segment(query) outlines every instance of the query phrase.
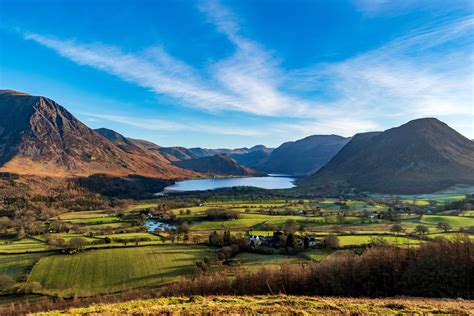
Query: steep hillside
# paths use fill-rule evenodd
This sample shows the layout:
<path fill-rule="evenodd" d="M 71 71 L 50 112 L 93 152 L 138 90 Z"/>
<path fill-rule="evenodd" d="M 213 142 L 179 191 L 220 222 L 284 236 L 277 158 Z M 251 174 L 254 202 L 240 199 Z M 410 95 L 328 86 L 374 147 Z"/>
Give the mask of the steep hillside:
<path fill-rule="evenodd" d="M 250 168 L 257 169 L 261 168 L 261 167 L 267 160 L 271 153 L 271 150 L 256 150 L 247 153 L 239 154 L 232 154 L 231 157 L 238 161 L 240 163 Z"/>
<path fill-rule="evenodd" d="M 164 157 L 171 161 L 179 161 L 183 160 L 199 158 L 198 156 L 188 149 L 183 147 L 160 147 L 158 150 Z"/>
<path fill-rule="evenodd" d="M 297 141 L 284 143 L 273 151 L 269 157 L 259 165 L 254 167 L 258 170 L 261 170 L 270 173 L 297 174 L 307 174 L 316 171 L 330 160 L 350 139 L 335 135 L 313 135 Z"/>
<path fill-rule="evenodd" d="M 411 121 L 399 127 L 382 132 L 357 134 L 329 163 L 313 175 L 301 181 L 300 185 L 312 187 L 320 186 L 326 183 L 334 183 L 342 187 L 353 188 L 364 191 L 399 194 L 412 194 L 434 192 L 456 184 L 466 183 L 474 184 L 474 144 L 468 139 L 461 135 L 444 123 L 434 118 L 425 118 Z"/>
<path fill-rule="evenodd" d="M 195 175 L 195 173 L 173 166 L 162 156 L 158 153 L 151 155 L 119 134 L 115 135 L 109 131 L 107 135 L 112 141 L 89 128 L 77 119 L 64 108 L 52 100 L 41 96 L 33 96 L 9 90 L 1 90 L 0 95 L 0 159 L 0 171 L 8 171 L 26 174 L 62 176 L 80 176 L 98 173 L 104 173 L 114 175 L 121 175 L 137 174 L 151 177 L 170 178 L 180 178 Z"/>
<path fill-rule="evenodd" d="M 196 171 L 196 172 L 218 174 L 222 175 L 253 176 L 259 174 L 253 170 L 242 165 L 231 157 L 227 155 L 216 155 L 207 157 L 178 161 L 174 162 L 175 165 L 184 168 Z"/>

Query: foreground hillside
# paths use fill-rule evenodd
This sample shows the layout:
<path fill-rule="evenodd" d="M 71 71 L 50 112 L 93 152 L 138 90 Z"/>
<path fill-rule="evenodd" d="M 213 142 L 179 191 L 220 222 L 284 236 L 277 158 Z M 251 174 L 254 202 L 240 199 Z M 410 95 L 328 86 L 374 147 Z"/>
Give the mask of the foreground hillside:
<path fill-rule="evenodd" d="M 273 313 L 284 314 L 312 315 L 324 313 L 325 315 L 356 314 L 370 315 L 409 314 L 413 315 L 436 314 L 453 314 L 466 315 L 474 313 L 474 302 L 467 300 L 430 299 L 420 298 L 395 298 L 375 299 L 353 298 L 315 297 L 302 297 L 279 295 L 272 296 L 212 296 L 206 297 L 196 296 L 188 298 L 183 297 L 160 298 L 148 300 L 142 300 L 111 304 L 98 304 L 82 308 L 74 308 L 64 311 L 55 311 L 42 314 L 45 315 L 67 314 L 72 315 L 104 313 L 109 314 L 165 314 L 172 313 L 200 315 L 257 314 L 268 314 Z"/>

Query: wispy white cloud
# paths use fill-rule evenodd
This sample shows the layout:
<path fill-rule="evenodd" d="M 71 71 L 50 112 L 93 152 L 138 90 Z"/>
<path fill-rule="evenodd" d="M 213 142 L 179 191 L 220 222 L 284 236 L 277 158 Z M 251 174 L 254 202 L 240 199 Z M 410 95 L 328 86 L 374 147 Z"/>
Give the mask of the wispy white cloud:
<path fill-rule="evenodd" d="M 110 114 L 86 113 L 81 114 L 86 117 L 86 120 L 92 120 L 95 122 L 106 121 L 113 122 L 135 127 L 142 129 L 154 131 L 185 131 L 208 134 L 226 135 L 245 136 L 263 136 L 267 134 L 260 129 L 244 128 L 238 126 L 210 123 L 193 120 L 180 119 L 180 122 L 171 121 L 167 119 L 147 118 L 135 117 Z"/>
<path fill-rule="evenodd" d="M 472 93 L 472 34 L 474 19 L 470 17 L 452 22 L 435 21 L 378 48 L 338 62 L 322 63 L 303 69 L 289 71 L 281 67 L 279 57 L 259 44 L 242 35 L 241 22 L 232 12 L 217 1 L 205 1 L 198 7 L 218 31 L 225 35 L 236 49 L 230 56 L 208 65 L 205 76 L 189 65 L 171 56 L 162 47 L 153 47 L 140 52 L 128 52 L 100 43 L 83 43 L 72 40 L 62 40 L 43 35 L 30 33 L 24 37 L 52 49 L 61 55 L 79 64 L 93 67 L 148 89 L 158 94 L 174 98 L 180 104 L 208 111 L 237 111 L 257 115 L 294 118 L 296 129 L 310 133 L 337 133 L 346 134 L 378 128 L 380 120 L 388 118 L 401 121 L 424 116 L 450 117 L 472 115 L 473 98 Z M 220 126 L 216 128 L 197 124 L 198 128 L 221 134 L 240 132 L 240 135 L 257 135 L 258 129 L 251 131 Z M 189 130 L 190 126 L 159 124 L 163 122 L 135 119 L 136 124 L 150 128 L 184 129 Z M 366 2 L 373 9 L 388 4 L 384 1 Z M 124 124 L 133 124 L 127 119 Z M 301 120 L 312 120 L 311 124 Z"/>

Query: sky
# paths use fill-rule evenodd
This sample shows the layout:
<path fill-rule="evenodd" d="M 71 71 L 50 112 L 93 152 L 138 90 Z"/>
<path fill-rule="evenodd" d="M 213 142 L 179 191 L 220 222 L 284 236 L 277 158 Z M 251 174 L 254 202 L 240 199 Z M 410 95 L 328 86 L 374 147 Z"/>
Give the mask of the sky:
<path fill-rule="evenodd" d="M 349 137 L 360 132 L 385 130 L 421 117 L 437 117 L 470 139 L 474 139 L 474 2 L 470 0 L 405 0 L 238 0 L 234 1 L 148 0 L 56 0 L 0 0 L 0 87 L 48 97 L 62 105 L 91 128 L 107 127 L 130 137 L 150 140 L 162 146 L 233 148 L 262 144 L 273 147 L 314 134 L 335 134 Z"/>

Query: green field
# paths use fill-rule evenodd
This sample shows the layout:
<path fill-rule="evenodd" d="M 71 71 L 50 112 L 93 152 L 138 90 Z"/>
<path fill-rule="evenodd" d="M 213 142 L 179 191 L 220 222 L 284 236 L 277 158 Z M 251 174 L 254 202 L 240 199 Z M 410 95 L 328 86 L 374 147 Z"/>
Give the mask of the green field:
<path fill-rule="evenodd" d="M 197 222 L 192 225 L 192 229 L 199 230 L 210 230 L 233 229 L 254 229 L 259 230 L 259 225 L 266 223 L 274 225 L 278 227 L 284 225 L 289 220 L 294 220 L 299 227 L 301 225 L 308 228 L 315 227 L 319 227 L 325 224 L 335 224 L 336 220 L 335 217 L 327 217 L 328 222 L 326 223 L 324 217 L 315 217 L 275 215 L 247 214 L 243 212 L 238 219 L 225 221 L 205 221 Z M 356 217 L 345 217 L 344 222 L 348 224 L 355 223 L 359 223 L 360 219 Z"/>
<path fill-rule="evenodd" d="M 319 261 L 327 257 L 333 253 L 334 253 L 334 251 L 325 249 L 314 249 L 312 250 L 306 251 L 304 254 L 304 256 L 311 260 Z"/>
<path fill-rule="evenodd" d="M 423 215 L 420 221 L 421 223 L 435 225 L 439 223 L 447 223 L 451 225 L 452 226 L 461 226 L 463 227 L 474 226 L 474 218 L 470 217 L 454 216 L 447 216 L 427 215 Z"/>
<path fill-rule="evenodd" d="M 28 274 L 36 261 L 40 259 L 41 254 L 26 254 L 22 255 L 0 255 L 0 275 L 7 275 L 15 279 L 24 274 Z"/>
<path fill-rule="evenodd" d="M 133 288 L 142 286 L 155 285 L 169 281 L 179 276 L 189 273 L 192 269 L 196 261 L 212 255 L 206 247 L 172 245 L 174 246 L 163 246 L 141 247 L 109 249 L 88 251 L 73 255 L 53 255 L 42 258 L 34 268 L 28 282 L 38 282 L 43 285 L 43 293 L 62 296 L 70 296 L 76 294 L 80 296 L 86 296 L 119 291 L 125 288 Z"/>
<path fill-rule="evenodd" d="M 110 215 L 107 215 L 104 211 L 100 210 L 96 210 L 94 211 L 84 211 L 72 212 L 64 213 L 58 216 L 54 217 L 53 218 L 53 219 L 58 220 L 70 220 L 85 219 L 96 218 L 107 217 Z"/>
<path fill-rule="evenodd" d="M 474 226 L 473 210 L 464 211 L 462 216 L 451 216 L 460 212 L 445 206 L 441 212 L 422 216 L 412 212 L 401 212 L 399 220 L 405 231 L 397 237 L 389 231 L 396 222 L 382 219 L 370 219 L 367 212 L 388 210 L 388 204 L 381 200 L 344 200 L 348 207 L 341 210 L 341 200 L 336 198 L 315 199 L 311 200 L 289 199 L 221 200 L 191 200 L 170 198 L 170 204 L 167 199 L 148 200 L 126 208 L 124 217 L 113 216 L 102 210 L 68 212 L 52 218 L 38 226 L 40 233 L 20 240 L 14 239 L 16 233 L 4 229 L 5 239 L 0 240 L 0 274 L 11 276 L 21 284 L 29 274 L 28 282 L 39 282 L 43 287 L 40 293 L 56 296 L 90 296 L 149 286 L 153 287 L 188 274 L 195 270 L 197 261 L 203 261 L 205 257 L 214 257 L 220 248 L 210 248 L 202 245 L 208 242 L 210 233 L 216 229 L 221 237 L 224 230 L 229 230 L 233 238 L 245 238 L 237 241 L 241 246 L 247 243 L 247 234 L 270 236 L 279 230 L 287 231 L 287 221 L 291 220 L 294 224 L 290 229 L 298 239 L 305 235 L 322 240 L 329 233 L 339 236 L 340 245 L 339 250 L 323 249 L 305 249 L 299 244 L 292 255 L 286 255 L 285 246 L 265 245 L 270 248 L 251 250 L 245 248 L 235 256 L 225 259 L 206 264 L 204 271 L 224 271 L 231 275 L 242 268 L 254 270 L 264 267 L 277 269 L 283 263 L 319 261 L 339 253 L 352 252 L 354 247 L 360 250 L 372 241 L 382 240 L 400 247 L 414 247 L 437 237 L 454 238 L 461 227 Z M 162 232 L 159 236 L 146 232 L 139 210 L 156 207 L 157 217 L 176 226 L 179 230 Z M 60 254 L 59 249 L 50 248 L 46 243 L 48 237 L 61 238 L 67 242 L 74 237 L 83 237 L 89 244 L 78 254 Z M 419 207 L 435 203 L 440 208 L 444 203 L 462 198 L 460 194 L 448 196 L 396 198 L 407 203 L 415 203 Z M 206 213 L 209 208 L 239 211 L 239 218 L 232 220 L 208 220 Z M 410 236 L 420 224 L 430 227 L 424 241 Z M 447 233 L 436 227 L 441 222 L 448 223 L 454 227 Z M 252 253 L 246 251 L 267 252 L 272 254 L 267 255 Z M 197 201 L 202 201 L 206 205 L 197 207 Z M 105 243 L 105 237 L 113 239 L 110 243 Z M 151 239 L 142 242 L 135 239 Z M 223 245 L 221 241 L 213 246 Z M 74 247 L 69 244 L 63 248 Z M 182 244 L 184 239 L 189 245 Z M 264 224 L 274 226 L 268 228 Z"/>
<path fill-rule="evenodd" d="M 355 246 L 360 245 L 369 244 L 372 239 L 379 236 L 375 235 L 351 235 L 347 236 L 338 236 L 340 242 L 340 246 Z M 415 239 L 410 239 L 405 237 L 387 236 L 381 236 L 386 243 L 394 244 L 398 244 L 403 245 L 408 243 L 411 245 L 415 245 L 420 243 L 420 241 Z"/>
<path fill-rule="evenodd" d="M 0 240 L 0 253 L 24 253 L 33 252 L 46 251 L 50 248 L 43 242 L 33 239 L 29 238 L 25 238 L 20 240 Z"/>

